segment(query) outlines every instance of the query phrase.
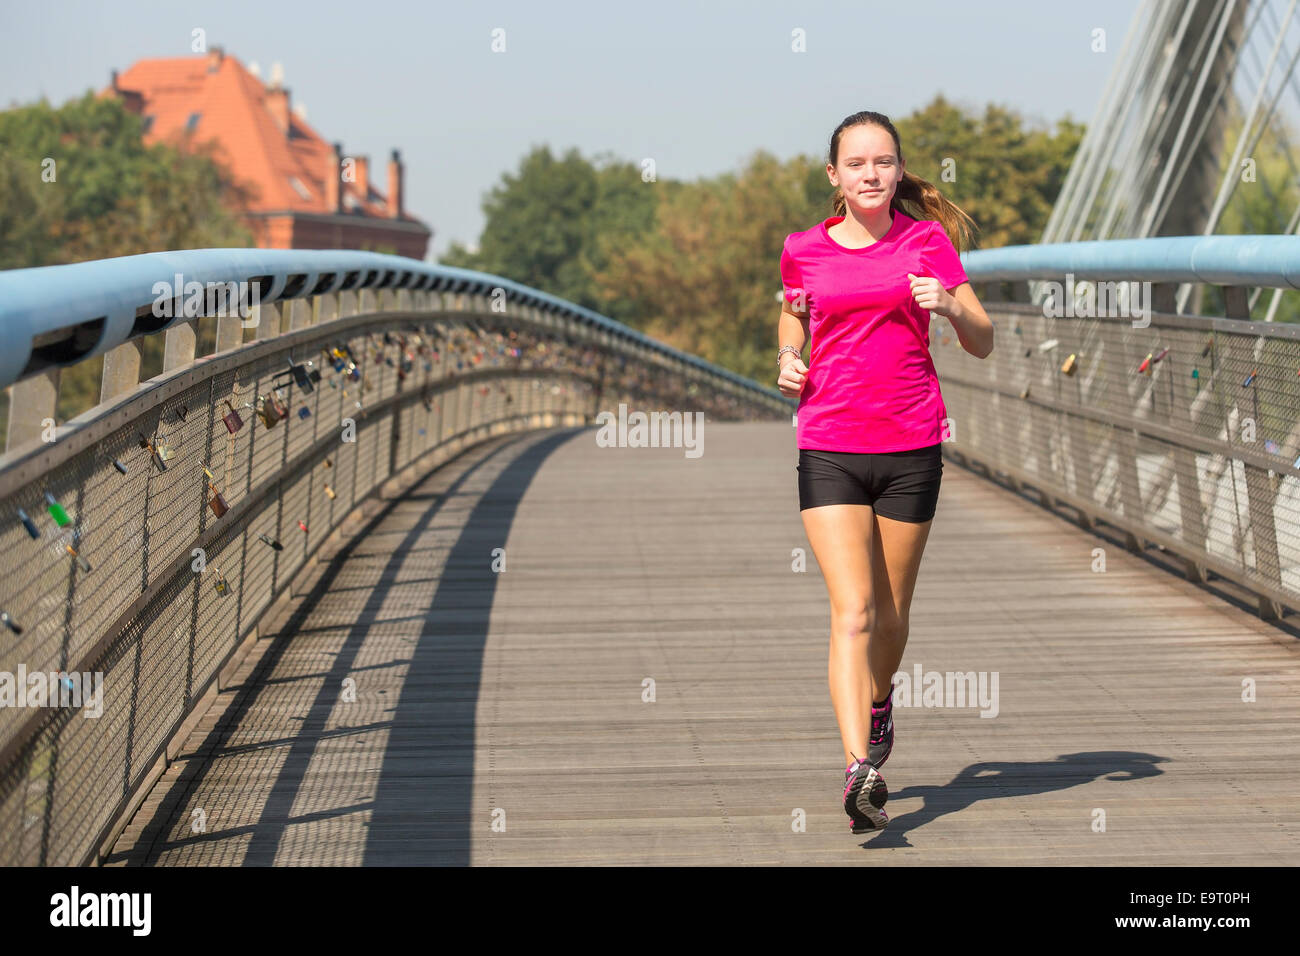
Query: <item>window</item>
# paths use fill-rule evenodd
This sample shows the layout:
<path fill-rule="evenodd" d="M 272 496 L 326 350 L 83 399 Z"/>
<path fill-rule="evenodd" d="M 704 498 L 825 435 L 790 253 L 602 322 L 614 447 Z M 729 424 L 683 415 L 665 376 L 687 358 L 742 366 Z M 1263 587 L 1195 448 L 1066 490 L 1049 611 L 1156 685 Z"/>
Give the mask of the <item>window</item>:
<path fill-rule="evenodd" d="M 310 193 L 302 182 L 296 177 L 290 176 L 289 179 L 290 184 L 303 200 L 309 200 L 312 198 Z"/>
<path fill-rule="evenodd" d="M 185 125 L 185 133 L 193 133 L 199 122 L 201 114 L 197 112 L 190 114 Z"/>

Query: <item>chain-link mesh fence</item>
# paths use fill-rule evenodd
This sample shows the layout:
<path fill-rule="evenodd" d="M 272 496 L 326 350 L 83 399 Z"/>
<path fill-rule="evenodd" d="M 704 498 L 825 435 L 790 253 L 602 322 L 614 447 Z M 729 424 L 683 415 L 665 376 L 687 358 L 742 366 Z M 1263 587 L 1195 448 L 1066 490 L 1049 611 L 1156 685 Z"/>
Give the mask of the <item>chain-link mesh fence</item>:
<path fill-rule="evenodd" d="M 945 450 L 1063 500 L 1093 520 L 1100 519 L 1182 556 L 1193 573 L 1203 577 L 1207 570 L 1239 582 L 1266 600 L 1300 609 L 1300 325 L 1153 313 L 1148 326 L 1131 318 L 1063 318 L 1031 305 L 989 302 L 987 309 L 996 326 L 995 350 L 985 361 L 972 358 L 938 318 L 932 325 L 931 346 L 951 423 Z"/>
<path fill-rule="evenodd" d="M 790 411 L 781 399 L 582 325 L 544 316 L 535 309 L 491 310 L 485 296 L 415 294 L 416 311 L 375 312 L 298 329 L 201 361 L 123 404 L 109 407 L 25 467 L 0 470 L 0 704 L 0 865 L 73 865 L 88 861 L 163 755 L 165 747 L 263 613 L 348 513 L 394 474 L 433 452 L 449 454 L 473 440 L 510 430 L 590 422 L 597 411 L 624 403 L 642 410 L 701 410 L 714 419 L 775 418 Z"/>

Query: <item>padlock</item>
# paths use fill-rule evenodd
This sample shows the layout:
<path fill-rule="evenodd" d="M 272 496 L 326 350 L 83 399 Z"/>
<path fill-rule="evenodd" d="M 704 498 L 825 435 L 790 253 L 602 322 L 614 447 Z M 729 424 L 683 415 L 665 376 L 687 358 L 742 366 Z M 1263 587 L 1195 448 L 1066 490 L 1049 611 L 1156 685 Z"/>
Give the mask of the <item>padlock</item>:
<path fill-rule="evenodd" d="M 40 538 L 40 531 L 32 520 L 22 508 L 18 508 L 17 512 L 21 522 L 31 538 L 35 540 Z"/>
<path fill-rule="evenodd" d="M 1061 370 L 1066 375 L 1072 376 L 1076 370 L 1076 353 L 1071 353 L 1062 365 Z"/>
<path fill-rule="evenodd" d="M 0 622 L 12 632 L 16 635 L 22 635 L 23 629 L 6 611 L 0 611 Z"/>
<path fill-rule="evenodd" d="M 173 446 L 164 442 L 157 444 L 155 451 L 155 456 L 160 462 L 164 463 L 163 466 L 165 469 L 165 463 L 175 457 L 176 452 Z"/>
<path fill-rule="evenodd" d="M 270 396 L 259 396 L 257 400 L 256 413 L 266 429 L 271 430 L 280 419 L 278 412 L 274 404 L 268 400 Z"/>
<path fill-rule="evenodd" d="M 222 418 L 224 424 L 230 434 L 234 434 L 240 430 L 243 426 L 243 421 L 236 410 L 228 399 L 223 401 L 230 410 Z"/>
<path fill-rule="evenodd" d="M 114 466 L 120 473 L 124 475 L 128 474 L 128 467 L 118 459 L 114 458 L 113 461 Z"/>
<path fill-rule="evenodd" d="M 289 415 L 289 408 L 282 399 L 278 388 L 273 391 L 270 397 L 276 412 L 280 419 L 287 419 Z"/>
<path fill-rule="evenodd" d="M 208 484 L 213 493 L 213 497 L 209 500 L 209 505 L 216 518 L 222 517 L 229 509 L 224 497 L 216 490 L 215 486 Z"/>
<path fill-rule="evenodd" d="M 187 406 L 182 403 L 176 407 L 175 411 L 176 415 L 180 422 L 185 423 L 188 412 Z"/>
<path fill-rule="evenodd" d="M 331 459 L 327 457 L 324 460 L 324 464 L 326 468 L 331 468 L 333 464 Z"/>
<path fill-rule="evenodd" d="M 141 436 L 138 443 L 139 447 L 149 452 L 152 462 L 157 466 L 160 471 L 166 471 L 166 464 L 158 455 L 155 446 L 145 437 Z"/>
<path fill-rule="evenodd" d="M 258 534 L 259 539 L 277 551 L 283 550 L 283 545 L 277 540 L 270 537 L 263 533 Z"/>
<path fill-rule="evenodd" d="M 204 474 L 208 480 L 207 483 L 209 488 L 213 494 L 213 498 L 209 500 L 209 505 L 215 516 L 219 518 L 228 512 L 229 508 L 224 498 L 215 486 L 215 477 L 205 464 L 202 467 Z"/>
<path fill-rule="evenodd" d="M 314 390 L 314 386 L 307 369 L 305 365 L 299 364 L 294 364 L 291 359 L 289 361 L 290 371 L 295 383 L 302 392 L 310 394 Z"/>
<path fill-rule="evenodd" d="M 336 498 L 336 493 L 329 484 L 325 484 L 324 489 L 327 495 L 331 500 Z"/>
<path fill-rule="evenodd" d="M 306 525 L 302 520 L 298 520 L 298 524 L 301 530 L 305 533 L 309 530 Z"/>
<path fill-rule="evenodd" d="M 1253 369 L 1242 383 L 1242 387 L 1249 387 L 1255 380 L 1257 372 L 1257 369 Z"/>
<path fill-rule="evenodd" d="M 309 408 L 305 405 L 299 408 L 298 415 L 300 419 L 305 419 L 310 417 L 311 413 Z"/>
<path fill-rule="evenodd" d="M 231 588 L 225 576 L 221 573 L 219 569 L 214 569 L 215 573 L 214 588 L 217 594 L 223 597 L 228 596 L 231 592 Z"/>
<path fill-rule="evenodd" d="M 92 569 L 86 559 L 80 555 L 78 551 L 69 544 L 65 544 L 65 549 L 69 555 L 73 557 L 78 565 L 84 572 L 88 572 Z"/>
<path fill-rule="evenodd" d="M 64 527 L 70 524 L 70 519 L 62 505 L 53 497 L 51 493 L 46 492 L 44 496 L 47 503 L 47 509 L 50 515 L 59 527 Z"/>

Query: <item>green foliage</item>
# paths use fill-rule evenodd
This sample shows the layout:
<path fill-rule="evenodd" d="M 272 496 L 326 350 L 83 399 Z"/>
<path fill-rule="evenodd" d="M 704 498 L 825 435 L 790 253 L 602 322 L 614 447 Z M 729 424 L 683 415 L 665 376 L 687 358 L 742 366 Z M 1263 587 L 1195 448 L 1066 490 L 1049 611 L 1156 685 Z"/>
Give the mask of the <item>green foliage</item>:
<path fill-rule="evenodd" d="M 1244 156 L 1236 173 L 1239 178 L 1213 232 L 1223 234 L 1249 234 L 1262 235 L 1295 234 L 1297 224 L 1289 219 L 1300 204 L 1300 182 L 1295 171 L 1294 151 L 1288 126 L 1283 118 L 1276 117 L 1263 131 L 1259 142 Z M 1300 322 L 1300 291 L 1264 289 L 1259 291 L 1251 306 L 1251 319 L 1264 320 L 1271 315 L 1273 321 Z M 1242 130 L 1241 117 L 1235 117 L 1221 152 L 1219 178 L 1221 182 L 1233 155 Z M 1222 295 L 1218 287 L 1203 287 L 1210 313 L 1223 314 Z"/>
<path fill-rule="evenodd" d="M 927 107 L 894 122 L 903 144 L 903 155 L 908 172 L 934 183 L 944 195 L 973 217 L 980 231 L 976 241 L 981 249 L 1038 242 L 1085 128 L 1066 119 L 1059 121 L 1055 131 L 1025 129 L 1020 115 L 990 103 L 981 118 L 968 115 L 938 95 Z"/>
<path fill-rule="evenodd" d="M 784 161 L 761 151 L 749 157 L 741 171 L 688 183 L 645 176 L 636 164 L 610 160 L 592 164 L 572 150 L 558 160 L 543 146 L 532 151 L 483 202 L 487 220 L 477 253 L 456 245 L 441 259 L 445 264 L 497 274 L 549 292 L 612 317 L 672 345 L 769 384 L 775 381 L 773 358 L 780 302 L 779 259 L 785 236 L 830 217 L 833 190 L 826 173 L 826 156 L 800 156 Z M 982 247 L 1036 242 L 1040 235 L 1082 135 L 1082 127 L 1065 119 L 1052 131 L 1026 129 L 1017 114 L 994 106 L 973 118 L 938 96 L 927 107 L 896 121 L 909 171 L 929 180 L 977 221 Z M 955 159 L 955 181 L 943 180 L 944 158 Z"/>
<path fill-rule="evenodd" d="M 235 183 L 207 144 L 143 144 L 141 118 L 124 109 L 120 101 L 88 94 L 55 108 L 45 101 L 0 113 L 0 269 L 34 267 L 177 249 L 251 246 L 254 240 L 235 212 L 254 199 L 252 187 Z M 60 422 L 98 403 L 101 358 L 62 371 L 57 417 Z M 161 371 L 163 338 L 157 335 L 142 342 L 142 378 Z M 7 424 L 7 401 L 0 411 L 0 444 Z"/>

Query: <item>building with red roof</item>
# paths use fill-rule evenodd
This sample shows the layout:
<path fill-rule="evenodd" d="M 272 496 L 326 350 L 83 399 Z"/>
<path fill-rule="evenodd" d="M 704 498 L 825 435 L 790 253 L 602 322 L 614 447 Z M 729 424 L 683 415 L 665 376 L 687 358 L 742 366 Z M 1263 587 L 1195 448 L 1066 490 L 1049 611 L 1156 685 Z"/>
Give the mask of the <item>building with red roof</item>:
<path fill-rule="evenodd" d="M 256 198 L 242 211 L 259 247 L 365 249 L 424 259 L 432 233 L 429 227 L 403 209 L 403 165 L 395 148 L 387 165 L 387 192 L 378 192 L 372 179 L 368 156 L 344 156 L 340 143 L 327 143 L 306 121 L 303 109 L 291 109 L 289 92 L 275 70 L 269 85 L 218 46 L 201 56 L 140 60 L 120 75 L 115 69 L 111 86 L 101 94 L 117 96 L 126 108 L 144 117 L 146 143 L 214 141 L 217 154 L 234 178 L 249 186 Z"/>

